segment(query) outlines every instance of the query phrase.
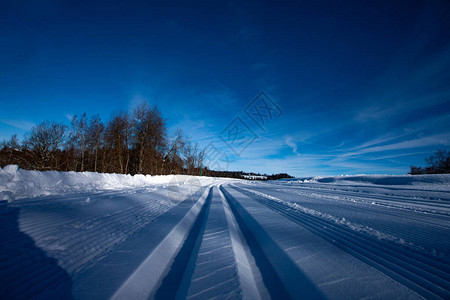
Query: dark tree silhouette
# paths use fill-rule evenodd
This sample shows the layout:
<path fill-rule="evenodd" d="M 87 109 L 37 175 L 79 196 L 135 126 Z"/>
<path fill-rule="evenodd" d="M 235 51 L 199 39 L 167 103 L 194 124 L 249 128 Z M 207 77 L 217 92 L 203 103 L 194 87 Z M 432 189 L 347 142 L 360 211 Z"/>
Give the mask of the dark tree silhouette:
<path fill-rule="evenodd" d="M 433 155 L 424 160 L 429 164 L 425 167 L 410 166 L 410 170 L 409 174 L 415 175 L 420 174 L 446 174 L 450 173 L 450 151 L 445 150 L 441 149 L 436 151 Z"/>
<path fill-rule="evenodd" d="M 44 122 L 32 128 L 30 133 L 27 134 L 24 144 L 27 149 L 31 150 L 34 155 L 34 160 L 30 162 L 33 167 L 39 170 L 58 169 L 58 162 L 56 154 L 58 148 L 66 141 L 67 135 L 66 136 L 67 129 L 66 125 L 60 123 L 45 121 Z"/>
<path fill-rule="evenodd" d="M 70 171 L 87 171 L 129 174 L 149 174 L 153 175 L 172 174 L 181 174 L 200 175 L 203 167 L 203 175 L 224 177 L 241 178 L 244 173 L 240 171 L 214 171 L 204 165 L 205 151 L 197 143 L 193 144 L 183 133 L 180 129 L 176 130 L 174 135 L 169 137 L 166 123 L 157 107 L 144 103 L 135 108 L 132 112 L 122 111 L 113 115 L 107 124 L 103 123 L 99 116 L 95 115 L 89 120 L 85 112 L 81 117 L 76 116 L 72 117 L 70 131 L 65 124 L 47 121 L 35 126 L 27 135 L 22 145 L 15 134 L 8 140 L 0 143 L 0 167 L 10 164 L 15 164 L 24 169 Z M 268 179 L 289 178 L 287 174 L 268 175 Z"/>

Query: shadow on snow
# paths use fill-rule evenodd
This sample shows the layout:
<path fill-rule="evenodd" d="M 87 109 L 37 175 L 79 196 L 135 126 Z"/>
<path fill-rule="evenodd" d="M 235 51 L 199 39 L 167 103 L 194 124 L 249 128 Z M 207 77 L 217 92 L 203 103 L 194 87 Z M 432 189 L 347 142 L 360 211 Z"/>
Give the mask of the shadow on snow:
<path fill-rule="evenodd" d="M 71 292 L 71 280 L 68 274 L 58 265 L 57 260 L 48 256 L 46 252 L 37 247 L 33 239 L 19 230 L 19 215 L 20 209 L 9 207 L 0 203 L 0 280 L 1 284 L 0 289 L 0 299 L 27 299 L 31 298 L 38 299 L 72 299 Z"/>

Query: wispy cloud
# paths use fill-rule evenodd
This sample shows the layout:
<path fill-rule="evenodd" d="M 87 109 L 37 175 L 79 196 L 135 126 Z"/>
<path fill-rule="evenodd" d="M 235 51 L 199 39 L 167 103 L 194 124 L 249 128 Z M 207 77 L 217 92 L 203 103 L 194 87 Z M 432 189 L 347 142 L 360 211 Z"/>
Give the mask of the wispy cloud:
<path fill-rule="evenodd" d="M 450 67 L 450 43 L 440 49 L 440 51 L 427 55 L 423 55 L 424 48 L 427 47 L 428 40 L 421 40 L 412 50 L 410 43 L 407 51 L 401 51 L 399 55 L 385 72 L 375 79 L 372 84 L 366 87 L 364 91 L 365 96 L 360 99 L 361 106 L 356 108 L 354 112 L 354 119 L 358 122 L 365 122 L 376 121 L 385 122 L 388 118 L 393 118 L 410 111 L 428 107 L 435 104 L 443 98 L 448 98 L 450 95 L 450 89 L 448 85 L 448 81 L 450 77 L 447 71 Z"/>
<path fill-rule="evenodd" d="M 295 154 L 299 155 L 298 151 L 297 153 L 298 147 L 297 149 L 297 144 L 293 142 L 293 140 L 291 136 L 286 136 L 285 139 L 286 146 L 287 145 L 292 148 L 292 152 Z"/>
<path fill-rule="evenodd" d="M 389 155 L 381 156 L 366 158 L 368 160 L 385 160 L 402 157 L 409 156 L 420 155 L 429 154 L 429 151 L 420 151 L 418 152 L 412 152 L 400 153 Z"/>
<path fill-rule="evenodd" d="M 357 156 L 370 153 L 375 153 L 389 151 L 398 150 L 413 149 L 422 147 L 433 146 L 440 146 L 444 145 L 446 146 L 450 145 L 450 133 L 443 133 L 414 139 L 380 146 L 376 146 L 364 148 L 356 151 L 352 151 L 338 155 L 344 157 L 353 156 Z"/>
<path fill-rule="evenodd" d="M 391 106 L 388 104 L 381 103 L 364 108 L 361 110 L 356 112 L 355 120 L 362 123 L 365 122 L 371 122 L 377 120 L 385 120 L 389 117 L 402 111 L 405 109 L 405 104 L 401 103 Z"/>
<path fill-rule="evenodd" d="M 1 119 L 0 122 L 6 125 L 13 127 L 17 129 L 24 130 L 30 130 L 35 124 L 29 121 L 23 120 L 2 119 Z"/>
<path fill-rule="evenodd" d="M 335 161 L 331 161 L 329 168 L 331 170 L 341 170 L 340 175 L 361 174 L 404 174 L 408 171 L 404 166 L 393 166 L 388 163 L 382 164 L 374 164 L 367 162 L 343 160 L 341 161 L 337 160 Z"/>
<path fill-rule="evenodd" d="M 344 150 L 348 152 L 358 150 L 369 147 L 382 144 L 403 138 L 411 134 L 412 133 L 419 131 L 420 130 L 416 130 L 412 131 L 406 131 L 398 134 L 390 133 L 380 136 L 365 142 L 359 145 Z"/>

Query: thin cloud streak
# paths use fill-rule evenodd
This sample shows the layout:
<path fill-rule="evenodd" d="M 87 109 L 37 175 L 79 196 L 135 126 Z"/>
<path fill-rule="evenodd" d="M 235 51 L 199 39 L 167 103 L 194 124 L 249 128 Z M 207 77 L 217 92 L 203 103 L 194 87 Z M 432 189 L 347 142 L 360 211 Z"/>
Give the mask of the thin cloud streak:
<path fill-rule="evenodd" d="M 396 150 L 412 149 L 417 148 L 431 146 L 437 146 L 442 145 L 446 146 L 450 145 L 450 133 L 445 133 L 443 134 L 439 134 L 425 137 L 412 140 L 404 141 L 387 145 L 371 147 L 365 148 L 357 151 L 346 153 L 338 155 L 341 157 L 358 156 L 363 154 L 383 152 L 387 151 Z"/>
<path fill-rule="evenodd" d="M 35 124 L 31 122 L 24 120 L 17 120 L 5 119 L 1 119 L 0 122 L 9 126 L 13 127 L 17 129 L 24 130 L 26 131 L 31 129 Z"/>

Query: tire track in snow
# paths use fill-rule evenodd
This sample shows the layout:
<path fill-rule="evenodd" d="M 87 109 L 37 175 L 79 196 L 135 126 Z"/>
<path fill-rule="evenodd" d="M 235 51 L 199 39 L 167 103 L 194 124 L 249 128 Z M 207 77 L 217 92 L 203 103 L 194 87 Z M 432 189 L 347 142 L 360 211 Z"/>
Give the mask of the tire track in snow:
<path fill-rule="evenodd" d="M 394 247 L 387 248 L 380 244 L 356 232 L 319 217 L 311 215 L 296 208 L 295 204 L 258 192 L 252 194 L 251 198 L 260 203 L 308 229 L 315 234 L 334 244 L 338 247 L 378 269 L 394 279 L 422 295 L 428 298 L 450 298 L 449 266 L 439 262 L 435 262 L 430 258 L 420 256 L 416 253 L 411 253 L 405 249 Z M 233 188 L 248 193 L 252 191 L 234 186 Z"/>

